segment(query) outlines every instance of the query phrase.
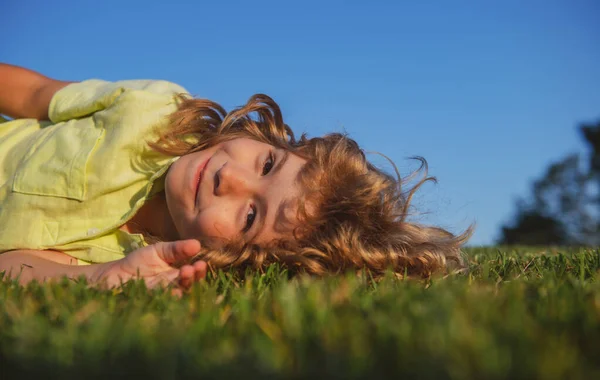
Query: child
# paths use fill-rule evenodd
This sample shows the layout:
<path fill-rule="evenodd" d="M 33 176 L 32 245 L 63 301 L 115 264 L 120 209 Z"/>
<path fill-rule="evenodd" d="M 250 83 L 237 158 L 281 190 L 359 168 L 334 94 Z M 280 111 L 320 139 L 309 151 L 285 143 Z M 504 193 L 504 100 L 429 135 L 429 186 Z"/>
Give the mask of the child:
<path fill-rule="evenodd" d="M 402 192 L 400 180 L 386 174 L 368 162 L 356 142 L 339 133 L 308 139 L 303 135 L 298 139 L 284 122 L 278 105 L 266 95 L 254 95 L 245 106 L 228 113 L 215 102 L 191 98 L 182 87 L 163 81 L 125 81 L 113 83 L 96 80 L 73 83 L 57 81 L 25 69 L 9 65 L 0 65 L 0 112 L 15 119 L 0 125 L 0 253 L 0 268 L 25 283 L 33 279 L 86 276 L 92 282 L 103 282 L 111 286 L 140 275 L 150 287 L 176 281 L 184 288 L 206 276 L 207 264 L 214 268 L 258 269 L 277 261 L 295 272 L 318 274 L 367 269 L 377 278 L 389 268 L 398 275 L 427 276 L 436 271 L 445 270 L 450 263 L 461 265 L 460 248 L 472 231 L 455 236 L 440 228 L 422 226 L 406 221 L 411 198 L 416 190 L 427 180 L 425 160 L 421 160 L 426 174 L 410 191 Z"/>

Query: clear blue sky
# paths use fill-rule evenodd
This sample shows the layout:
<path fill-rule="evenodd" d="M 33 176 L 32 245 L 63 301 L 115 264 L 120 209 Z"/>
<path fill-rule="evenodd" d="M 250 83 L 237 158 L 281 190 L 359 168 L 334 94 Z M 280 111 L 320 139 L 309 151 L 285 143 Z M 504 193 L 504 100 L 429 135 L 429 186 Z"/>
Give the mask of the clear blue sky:
<path fill-rule="evenodd" d="M 0 61 L 26 66 L 58 79 L 165 79 L 177 82 L 196 95 L 216 100 L 228 108 L 243 104 L 251 94 L 264 91 L 280 103 L 289 124 L 297 131 L 317 135 L 330 131 L 346 131 L 368 150 L 380 151 L 393 159 L 403 174 L 415 166 L 405 159 L 415 155 L 426 157 L 439 185 L 426 185 L 415 201 L 415 220 L 434 223 L 457 232 L 476 221 L 477 229 L 471 244 L 491 244 L 498 235 L 500 225 L 514 215 L 514 198 L 528 193 L 532 179 L 540 175 L 549 162 L 584 148 L 575 128 L 579 122 L 600 120 L 600 2 L 595 0 L 411 1 L 165 1 L 7 0 L 0 5 Z"/>

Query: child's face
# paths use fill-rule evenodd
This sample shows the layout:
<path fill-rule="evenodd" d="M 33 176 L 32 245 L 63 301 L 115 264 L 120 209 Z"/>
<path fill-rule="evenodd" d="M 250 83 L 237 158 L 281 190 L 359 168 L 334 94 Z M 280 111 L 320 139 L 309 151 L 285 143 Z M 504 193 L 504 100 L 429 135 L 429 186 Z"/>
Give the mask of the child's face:
<path fill-rule="evenodd" d="M 183 156 L 171 166 L 166 176 L 165 189 L 167 204 L 177 234 L 180 239 L 195 238 L 216 247 L 221 244 L 223 238 L 231 240 L 239 238 L 246 242 L 265 243 L 277 239 L 291 236 L 292 231 L 297 225 L 295 201 L 301 191 L 295 179 L 307 160 L 283 150 L 248 138 L 238 138 L 217 145 L 205 150 Z"/>

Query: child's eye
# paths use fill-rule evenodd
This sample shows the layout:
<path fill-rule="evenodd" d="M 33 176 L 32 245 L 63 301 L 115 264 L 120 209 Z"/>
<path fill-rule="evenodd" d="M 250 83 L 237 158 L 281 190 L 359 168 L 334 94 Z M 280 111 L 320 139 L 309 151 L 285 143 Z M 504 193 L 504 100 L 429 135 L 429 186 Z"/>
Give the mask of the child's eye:
<path fill-rule="evenodd" d="M 243 230 L 243 232 L 247 232 L 252 226 L 254 222 L 256 215 L 256 211 L 255 206 L 252 206 L 249 211 L 246 217 L 246 224 Z"/>
<path fill-rule="evenodd" d="M 268 174 L 272 169 L 274 165 L 274 157 L 272 152 L 270 152 L 268 157 L 263 166 L 262 176 L 263 174 L 263 176 Z"/>

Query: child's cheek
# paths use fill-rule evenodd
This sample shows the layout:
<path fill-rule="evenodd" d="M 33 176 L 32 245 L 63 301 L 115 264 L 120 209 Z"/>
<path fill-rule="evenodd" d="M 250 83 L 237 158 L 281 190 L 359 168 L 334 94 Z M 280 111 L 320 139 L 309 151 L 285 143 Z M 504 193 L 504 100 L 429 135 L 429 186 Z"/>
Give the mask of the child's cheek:
<path fill-rule="evenodd" d="M 233 237 L 231 224 L 223 214 L 222 210 L 208 209 L 201 213 L 195 233 L 204 239 L 211 238 L 229 239 Z"/>
<path fill-rule="evenodd" d="M 217 219 L 207 218 L 200 224 L 196 226 L 196 231 L 195 238 L 197 238 L 205 248 L 218 249 L 224 246 L 231 237 L 227 235 L 229 230 L 225 224 Z"/>

